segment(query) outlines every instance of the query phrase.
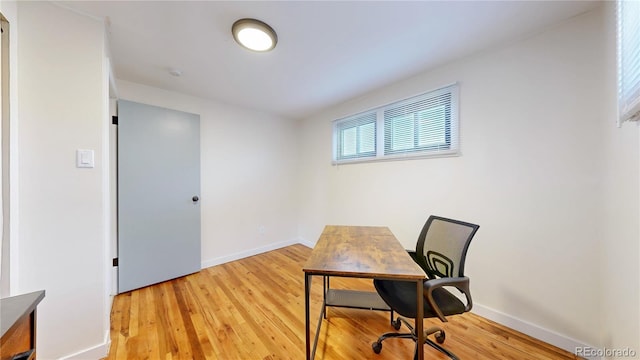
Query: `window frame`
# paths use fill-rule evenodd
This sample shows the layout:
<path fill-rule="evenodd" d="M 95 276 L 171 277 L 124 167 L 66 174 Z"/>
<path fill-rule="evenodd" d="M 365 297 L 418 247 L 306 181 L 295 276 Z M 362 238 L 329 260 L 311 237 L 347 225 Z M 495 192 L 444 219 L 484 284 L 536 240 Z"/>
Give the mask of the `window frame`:
<path fill-rule="evenodd" d="M 459 83 L 454 83 L 443 87 L 406 98 L 338 119 L 333 121 L 332 128 L 333 141 L 332 146 L 332 164 L 337 165 L 355 163 L 427 158 L 460 156 L 459 125 Z M 434 145 L 418 146 L 419 128 L 419 119 L 415 118 L 416 114 L 420 111 L 426 111 L 436 107 L 431 107 L 407 113 L 414 115 L 414 146 L 408 149 L 388 151 L 387 143 L 392 139 L 388 135 L 385 120 L 385 111 L 393 110 L 409 104 L 414 104 L 424 101 L 431 101 L 448 94 L 449 100 L 442 100 L 445 107 L 445 113 L 449 112 L 448 119 L 445 114 L 444 134 L 446 146 Z M 358 119 L 374 115 L 376 119 L 374 136 L 375 150 L 361 155 L 346 156 L 341 154 L 342 146 L 341 140 L 344 130 L 354 127 L 343 125 L 352 123 Z"/>
<path fill-rule="evenodd" d="M 341 121 L 334 124 L 334 159 L 341 161 L 346 161 L 356 159 L 369 158 L 367 157 L 376 156 L 376 150 L 377 146 L 376 142 L 377 132 L 377 120 L 374 116 L 373 120 L 368 118 L 373 114 L 370 112 L 364 112 L 340 120 Z M 374 127 L 374 137 L 373 141 L 374 147 L 374 151 L 360 151 L 359 146 L 362 142 L 359 136 L 361 132 L 362 127 L 373 123 Z M 354 128 L 356 129 L 356 133 L 355 154 L 351 155 L 341 155 L 339 150 L 344 149 L 343 139 L 344 131 L 348 130 Z"/>
<path fill-rule="evenodd" d="M 616 3 L 616 17 L 617 51 L 616 49 L 617 63 L 618 105 L 618 128 L 625 121 L 639 122 L 640 118 L 640 69 L 637 68 L 640 64 L 640 46 L 637 42 L 640 35 L 640 24 L 636 23 L 629 23 L 628 19 L 637 19 L 633 16 L 640 11 L 640 4 L 630 1 L 618 0 Z"/>

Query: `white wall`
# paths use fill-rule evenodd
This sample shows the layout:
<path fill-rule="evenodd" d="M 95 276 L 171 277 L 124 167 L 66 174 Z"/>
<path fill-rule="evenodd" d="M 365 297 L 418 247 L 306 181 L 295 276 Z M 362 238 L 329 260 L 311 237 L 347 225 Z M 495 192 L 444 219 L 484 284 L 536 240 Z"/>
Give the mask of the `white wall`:
<path fill-rule="evenodd" d="M 201 130 L 201 208 L 202 230 L 202 266 L 205 267 L 297 242 L 295 222 L 295 196 L 296 176 L 295 172 L 296 146 L 295 127 L 293 121 L 221 103 L 124 81 L 117 80 L 118 96 L 122 99 L 199 114 Z"/>
<path fill-rule="evenodd" d="M 621 129 L 611 127 L 614 108 L 612 59 L 601 55 L 612 48 L 611 27 L 598 10 L 511 46 L 485 53 L 412 78 L 335 107 L 294 126 L 291 121 L 224 104 L 121 81 L 117 88 L 124 99 L 201 114 L 202 173 L 203 267 L 300 240 L 312 244 L 326 223 L 388 225 L 407 248 L 412 247 L 426 217 L 433 213 L 479 223 L 481 228 L 471 247 L 467 267 L 478 309 L 535 325 L 577 343 L 621 347 L 629 346 L 638 349 L 638 248 L 640 188 L 638 129 L 628 124 Z M 101 23 L 46 3 L 19 2 L 12 37 L 20 33 L 19 68 L 12 81 L 17 106 L 12 106 L 12 123 L 20 113 L 20 132 L 14 136 L 16 170 L 12 175 L 16 193 L 12 217 L 12 294 L 46 288 L 47 296 L 39 308 L 38 358 L 58 358 L 92 348 L 103 349 L 108 324 L 106 219 L 104 145 L 106 139 L 103 28 Z M 456 81 L 461 83 L 462 157 L 331 166 L 331 121 L 336 118 L 435 88 Z M 90 170 L 73 167 L 76 148 L 95 148 L 97 167 Z M 5 3 L 0 1 L 0 11 L 11 20 Z M 237 147 L 242 138 L 250 145 Z"/>
<path fill-rule="evenodd" d="M 300 193 L 299 230 L 303 241 L 314 243 L 325 224 L 387 225 L 407 248 L 414 247 L 418 233 L 427 217 L 436 214 L 477 223 L 482 226 L 471 245 L 466 269 L 472 280 L 472 289 L 477 311 L 501 320 L 573 351 L 573 346 L 583 344 L 601 344 L 603 274 L 601 250 L 603 205 L 602 173 L 604 164 L 601 102 L 611 83 L 604 71 L 604 45 L 602 12 L 598 10 L 569 20 L 565 23 L 512 45 L 477 55 L 403 81 L 327 110 L 300 123 Z M 334 119 L 455 82 L 460 82 L 461 157 L 331 166 L 331 123 Z"/>
<path fill-rule="evenodd" d="M 47 295 L 38 308 L 38 358 L 53 359 L 92 349 L 106 355 L 105 337 L 108 333 L 107 258 L 105 242 L 107 230 L 103 191 L 108 167 L 103 153 L 105 134 L 107 88 L 104 64 L 104 28 L 101 22 L 69 11 L 47 2 L 18 2 L 18 99 L 19 121 L 18 145 L 19 157 L 19 248 L 16 258 L 16 282 L 11 284 L 17 294 L 44 289 Z M 92 170 L 75 168 L 75 149 L 94 149 L 96 165 Z"/>
<path fill-rule="evenodd" d="M 8 22 L 10 27 L 9 36 L 9 107 L 8 131 L 3 127 L 2 132 L 3 141 L 9 138 L 9 161 L 3 164 L 3 181 L 8 179 L 12 186 L 8 189 L 3 185 L 3 219 L 2 223 L 3 229 L 1 245 L 2 249 L 0 271 L 0 297 L 5 297 L 11 295 L 11 279 L 16 275 L 11 273 L 11 255 L 17 253 L 16 241 L 18 232 L 17 225 L 17 194 L 15 194 L 17 179 L 17 73 L 13 70 L 17 68 L 17 7 L 15 2 L 0 1 L 0 11 Z M 9 196 L 4 198 L 6 190 L 10 190 Z M 10 173 L 4 173 L 7 168 Z M 6 209 L 10 203 L 10 209 Z"/>
<path fill-rule="evenodd" d="M 46 298 L 39 307 L 38 342 L 38 358 L 96 358 L 106 354 L 109 325 L 110 252 L 109 219 L 109 154 L 105 154 L 109 137 L 108 114 L 108 70 L 102 22 L 46 2 L 19 2 L 18 6 L 20 38 L 18 76 L 20 80 L 17 107 L 20 129 L 15 142 L 19 155 L 19 194 L 15 209 L 19 209 L 19 226 L 13 234 L 20 234 L 12 250 L 12 293 L 17 294 L 40 289 L 46 289 Z M 245 109 L 122 81 L 118 83 L 119 95 L 125 99 L 201 114 L 202 158 L 202 206 L 203 266 L 208 266 L 297 242 L 295 219 L 295 154 L 296 146 L 295 127 L 292 121 Z M 95 149 L 96 168 L 92 169 L 75 169 L 75 149 Z"/>

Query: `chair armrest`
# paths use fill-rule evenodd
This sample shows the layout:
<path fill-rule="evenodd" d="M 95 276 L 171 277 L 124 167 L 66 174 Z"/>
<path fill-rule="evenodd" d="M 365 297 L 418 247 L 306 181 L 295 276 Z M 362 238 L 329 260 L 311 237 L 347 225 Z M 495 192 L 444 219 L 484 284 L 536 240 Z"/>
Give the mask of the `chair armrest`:
<path fill-rule="evenodd" d="M 456 288 L 465 295 L 466 301 L 465 312 L 470 311 L 473 305 L 470 293 L 469 282 L 469 277 L 457 277 L 453 278 L 441 278 L 426 280 L 424 283 L 424 296 L 433 310 L 434 310 L 438 317 L 443 323 L 448 321 L 433 298 L 432 292 L 436 289 L 447 286 L 452 286 Z"/>

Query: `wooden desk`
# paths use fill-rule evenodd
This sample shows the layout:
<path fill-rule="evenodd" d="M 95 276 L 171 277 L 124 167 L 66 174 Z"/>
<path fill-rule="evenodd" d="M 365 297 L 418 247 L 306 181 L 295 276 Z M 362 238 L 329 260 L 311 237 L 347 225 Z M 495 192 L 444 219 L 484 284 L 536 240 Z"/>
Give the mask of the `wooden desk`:
<path fill-rule="evenodd" d="M 305 276 L 305 315 L 306 337 L 306 359 L 310 360 L 314 358 L 322 321 L 326 314 L 326 306 L 349 306 L 342 301 L 354 294 L 347 294 L 337 290 L 331 290 L 328 286 L 328 279 L 330 276 L 416 281 L 418 307 L 415 328 L 418 338 L 418 344 L 424 344 L 423 323 L 423 282 L 426 277 L 425 273 L 414 261 L 387 227 L 335 226 L 326 226 L 303 269 Z M 310 315 L 309 301 L 312 276 L 320 275 L 327 281 L 324 290 L 324 299 L 322 309 L 318 320 L 313 347 L 311 346 L 309 325 Z M 424 360 L 423 351 L 418 351 L 418 360 Z M 374 294 L 370 299 L 376 298 L 378 294 Z M 354 307 L 362 307 L 358 302 Z"/>
<path fill-rule="evenodd" d="M 0 299 L 0 326 L 1 330 L 0 335 L 0 359 L 27 359 L 32 360 L 36 358 L 36 308 L 39 303 L 45 296 L 45 291 L 38 291 L 32 293 Z"/>

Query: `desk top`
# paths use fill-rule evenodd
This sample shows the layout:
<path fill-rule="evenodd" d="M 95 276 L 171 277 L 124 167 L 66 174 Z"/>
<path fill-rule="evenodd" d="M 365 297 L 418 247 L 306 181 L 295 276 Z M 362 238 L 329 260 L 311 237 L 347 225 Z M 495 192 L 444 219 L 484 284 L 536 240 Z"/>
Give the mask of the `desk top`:
<path fill-rule="evenodd" d="M 26 294 L 0 299 L 0 318 L 1 336 L 4 336 L 7 331 L 23 316 L 32 312 L 45 295 L 45 291 L 43 290 Z"/>
<path fill-rule="evenodd" d="M 323 231 L 310 257 L 304 266 L 303 271 L 308 274 L 352 277 L 414 280 L 427 278 L 424 271 L 416 264 L 404 248 L 387 227 L 339 226 L 326 226 Z"/>

